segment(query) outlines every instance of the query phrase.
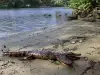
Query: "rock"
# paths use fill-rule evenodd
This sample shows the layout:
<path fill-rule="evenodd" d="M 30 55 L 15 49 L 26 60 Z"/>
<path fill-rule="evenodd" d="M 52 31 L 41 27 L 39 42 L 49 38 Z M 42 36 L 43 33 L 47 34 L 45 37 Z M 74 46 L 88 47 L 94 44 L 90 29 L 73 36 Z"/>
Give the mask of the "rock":
<path fill-rule="evenodd" d="M 81 39 L 80 38 L 79 43 L 82 43 L 84 41 Z"/>
<path fill-rule="evenodd" d="M 95 19 L 100 19 L 100 7 L 96 7 L 93 11 L 93 15 L 97 18 Z"/>
<path fill-rule="evenodd" d="M 97 8 L 93 9 L 94 10 L 90 12 L 87 16 L 87 17 L 81 19 L 84 21 L 92 22 L 99 21 L 98 19 L 100 19 L 100 7 L 95 7 Z"/>
<path fill-rule="evenodd" d="M 71 44 L 75 44 L 76 42 L 76 40 L 71 40 L 70 42 Z"/>
<path fill-rule="evenodd" d="M 86 17 L 92 17 L 94 15 L 91 13 Z"/>
<path fill-rule="evenodd" d="M 80 19 L 83 21 L 93 22 L 96 22 L 96 18 L 92 17 L 87 17 L 85 18 Z"/>
<path fill-rule="evenodd" d="M 68 21 L 73 20 L 79 19 L 77 18 L 79 17 L 75 16 L 71 15 L 73 16 L 68 16 L 67 20 L 68 18 Z"/>
<path fill-rule="evenodd" d="M 100 19 L 96 19 L 96 22 L 100 22 Z"/>
<path fill-rule="evenodd" d="M 73 14 L 68 16 L 67 14 L 68 19 L 69 20 L 67 21 L 74 20 L 78 19 L 78 12 L 77 11 L 73 11 L 72 13 Z"/>
<path fill-rule="evenodd" d="M 77 15 L 79 15 L 78 18 L 83 18 L 87 17 L 88 13 L 87 11 L 82 11 L 84 12 L 81 12 Z"/>

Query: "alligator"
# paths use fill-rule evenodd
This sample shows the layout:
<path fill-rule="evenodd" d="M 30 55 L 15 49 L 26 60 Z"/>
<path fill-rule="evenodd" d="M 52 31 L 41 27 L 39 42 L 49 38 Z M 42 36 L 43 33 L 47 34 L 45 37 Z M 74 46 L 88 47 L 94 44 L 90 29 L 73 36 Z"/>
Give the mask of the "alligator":
<path fill-rule="evenodd" d="M 31 51 L 15 51 L 17 52 L 13 51 L 3 52 L 3 56 L 16 57 L 23 58 L 24 60 L 37 59 L 50 60 L 58 61 L 65 64 L 66 65 L 70 66 L 71 68 L 73 65 L 74 61 L 79 60 L 80 59 L 80 55 L 82 54 L 78 54 L 70 52 L 64 53 L 66 52 L 62 53 L 58 52 L 54 52 L 50 50 L 40 50 L 42 51 L 38 50 L 33 50 Z"/>

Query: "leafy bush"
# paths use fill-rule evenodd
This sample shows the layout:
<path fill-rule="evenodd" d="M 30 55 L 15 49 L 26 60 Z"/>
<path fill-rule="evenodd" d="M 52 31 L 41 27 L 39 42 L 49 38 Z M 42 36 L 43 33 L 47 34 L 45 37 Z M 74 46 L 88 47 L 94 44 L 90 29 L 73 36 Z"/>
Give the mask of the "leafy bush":
<path fill-rule="evenodd" d="M 63 0 L 54 0 L 54 4 L 58 6 L 63 6 L 64 4 Z"/>
<path fill-rule="evenodd" d="M 5 1 L 0 1 L 0 8 L 26 8 L 26 7 L 30 8 L 35 7 L 48 6 L 66 6 L 67 2 L 67 0 L 3 0 Z"/>
<path fill-rule="evenodd" d="M 77 10 L 82 10 L 82 11 L 92 8 L 92 2 L 91 4 L 92 0 L 70 0 L 69 3 L 69 7 L 70 7 Z"/>

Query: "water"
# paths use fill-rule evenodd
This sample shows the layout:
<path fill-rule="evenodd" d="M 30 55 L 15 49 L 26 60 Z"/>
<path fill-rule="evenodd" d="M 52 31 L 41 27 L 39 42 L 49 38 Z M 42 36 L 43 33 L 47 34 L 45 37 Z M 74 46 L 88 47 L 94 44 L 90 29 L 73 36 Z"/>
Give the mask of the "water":
<path fill-rule="evenodd" d="M 71 15 L 72 13 L 72 9 L 64 8 L 65 7 L 61 7 L 59 8 L 34 8 L 28 9 L 30 8 L 24 9 L 18 9 L 4 10 L 0 10 L 0 37 L 6 37 L 6 36 L 21 32 L 30 31 L 32 30 L 36 31 L 42 28 L 47 27 L 52 27 L 52 26 L 65 23 L 67 20 L 67 15 Z"/>

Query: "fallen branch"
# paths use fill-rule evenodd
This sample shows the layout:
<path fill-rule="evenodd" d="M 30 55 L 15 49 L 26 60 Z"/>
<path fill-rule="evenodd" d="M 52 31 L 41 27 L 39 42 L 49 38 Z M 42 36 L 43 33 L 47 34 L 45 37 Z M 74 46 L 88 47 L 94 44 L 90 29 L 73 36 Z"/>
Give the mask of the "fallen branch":
<path fill-rule="evenodd" d="M 80 57 L 80 54 L 76 54 L 71 52 L 67 53 L 61 53 L 55 52 L 48 50 L 50 51 L 46 50 L 41 50 L 43 51 L 25 51 L 11 52 L 3 52 L 4 57 L 5 56 L 14 57 L 26 57 L 25 60 L 28 59 L 42 59 L 46 60 L 50 59 L 51 60 L 55 60 L 60 61 L 60 62 L 65 64 L 71 67 L 72 67 L 72 66 L 74 62 L 75 61 L 80 59 L 79 55 Z"/>

